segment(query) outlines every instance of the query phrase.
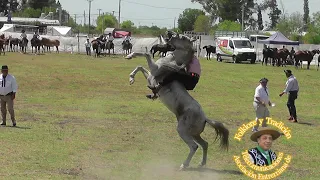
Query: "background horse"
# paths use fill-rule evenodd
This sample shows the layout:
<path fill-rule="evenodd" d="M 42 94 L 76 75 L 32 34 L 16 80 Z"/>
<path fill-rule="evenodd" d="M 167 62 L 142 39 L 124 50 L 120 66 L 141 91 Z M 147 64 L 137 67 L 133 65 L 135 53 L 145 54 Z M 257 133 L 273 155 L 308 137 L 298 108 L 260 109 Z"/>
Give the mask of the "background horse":
<path fill-rule="evenodd" d="M 285 67 L 287 63 L 287 59 L 290 54 L 289 50 L 285 48 L 283 49 L 281 49 L 277 50 L 277 56 L 276 54 L 277 60 L 277 65 L 279 68 L 280 64 L 283 68 L 284 65 Z"/>
<path fill-rule="evenodd" d="M 16 38 L 12 38 L 11 34 L 9 37 L 9 40 L 10 44 L 9 42 L 11 52 L 15 52 L 18 51 L 18 47 L 21 41 L 20 39 Z"/>
<path fill-rule="evenodd" d="M 56 47 L 56 52 L 59 53 L 59 48 L 58 48 L 60 45 L 60 41 L 58 40 L 51 40 L 47 38 L 43 38 L 42 37 L 41 42 L 42 45 L 47 47 L 47 49 L 49 48 L 50 53 L 51 51 L 51 47 Z"/>
<path fill-rule="evenodd" d="M 172 45 L 166 44 L 156 44 L 155 46 L 154 44 L 150 50 L 150 52 L 153 56 L 153 59 L 155 54 L 155 53 L 159 51 L 159 55 L 161 58 L 160 53 L 162 53 L 162 57 L 165 57 L 167 52 L 170 51 L 174 51 L 174 47 L 170 46 Z"/>
<path fill-rule="evenodd" d="M 305 51 L 299 51 L 301 50 L 297 51 L 294 55 L 295 61 L 295 67 L 298 68 L 298 63 L 300 63 L 300 65 L 301 69 L 303 65 L 303 61 L 307 61 L 308 65 L 307 63 L 307 69 L 311 68 L 310 67 L 310 64 L 313 59 L 313 58 L 315 54 L 319 54 L 320 52 L 319 50 Z"/>
<path fill-rule="evenodd" d="M 93 50 L 95 53 L 95 57 L 99 57 L 103 48 L 104 50 L 106 45 L 104 44 L 99 44 L 98 40 L 93 40 L 91 41 Z"/>
<path fill-rule="evenodd" d="M 6 39 L 5 41 L 5 36 L 3 33 L 0 37 L 0 57 L 2 53 L 5 55 L 5 51 L 4 47 Z"/>
<path fill-rule="evenodd" d="M 25 53 L 26 53 L 27 46 L 28 44 L 28 39 L 27 38 L 23 38 L 20 42 L 19 46 L 20 46 L 22 52 Z"/>
<path fill-rule="evenodd" d="M 211 45 L 207 45 L 209 46 L 204 46 L 203 49 L 206 49 L 207 54 L 206 57 L 207 55 L 207 60 L 210 60 L 211 58 L 211 53 L 216 53 L 216 47 Z"/>
<path fill-rule="evenodd" d="M 106 46 L 106 50 L 108 50 L 108 54 L 110 57 L 110 51 L 112 48 L 113 52 L 114 55 L 114 43 L 112 41 L 108 41 L 105 46 Z"/>
<path fill-rule="evenodd" d="M 36 52 L 40 53 L 40 48 L 41 46 L 44 51 L 43 46 L 41 42 L 38 38 L 34 37 L 31 39 L 31 46 L 32 52 L 33 54 L 33 49 L 35 46 L 35 53 L 38 53 Z"/>
<path fill-rule="evenodd" d="M 131 44 L 129 40 L 126 40 L 122 42 L 122 48 L 124 52 L 125 55 L 127 55 L 131 53 L 132 49 L 132 42 Z"/>
<path fill-rule="evenodd" d="M 266 67 L 269 60 L 269 58 L 271 58 L 270 62 L 271 63 L 269 64 L 274 66 L 276 62 L 277 58 L 276 56 L 277 54 L 277 48 L 271 48 L 267 47 L 269 48 L 264 48 L 263 51 L 263 55 L 262 66 L 265 62 Z"/>
<path fill-rule="evenodd" d="M 180 137 L 189 147 L 189 153 L 186 159 L 180 167 L 180 170 L 187 168 L 198 147 L 197 143 L 202 147 L 203 153 L 202 160 L 199 166 L 201 167 L 206 165 L 207 157 L 208 143 L 200 136 L 204 129 L 207 122 L 212 128 L 214 128 L 220 140 L 220 147 L 228 150 L 229 140 L 229 130 L 220 122 L 208 119 L 202 109 L 201 105 L 189 94 L 184 86 L 179 81 L 174 81 L 166 85 L 161 88 L 158 93 L 160 101 L 173 113 L 174 113 L 178 123 L 177 130 Z M 194 54 L 192 42 L 188 37 L 176 35 L 169 40 L 175 47 L 174 56 L 161 58 L 154 63 L 150 54 L 146 54 L 146 58 L 151 72 L 139 65 L 130 75 L 130 84 L 134 84 L 134 77 L 138 71 L 142 71 L 150 86 L 155 84 L 155 78 L 160 72 L 160 76 L 173 70 L 163 72 L 161 64 L 170 61 L 170 64 L 175 64 L 179 66 L 179 61 L 189 64 Z"/>

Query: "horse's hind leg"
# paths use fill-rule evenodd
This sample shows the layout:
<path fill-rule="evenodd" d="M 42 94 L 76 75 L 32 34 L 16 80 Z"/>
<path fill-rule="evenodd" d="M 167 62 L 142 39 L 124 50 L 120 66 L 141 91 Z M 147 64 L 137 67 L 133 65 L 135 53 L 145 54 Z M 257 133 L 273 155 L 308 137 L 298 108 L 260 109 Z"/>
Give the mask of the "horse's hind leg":
<path fill-rule="evenodd" d="M 189 128 L 184 124 L 186 120 L 181 118 L 188 118 L 186 117 L 181 117 L 179 121 L 178 120 L 178 125 L 177 130 L 179 134 L 179 135 L 182 139 L 189 147 L 190 150 L 186 160 L 184 162 L 180 167 L 180 170 L 182 170 L 188 167 L 193 156 L 198 148 L 198 145 L 195 143 L 193 138 L 191 134 L 189 134 L 188 130 Z"/>
<path fill-rule="evenodd" d="M 194 140 L 202 147 L 203 151 L 203 156 L 202 161 L 199 165 L 199 167 L 202 167 L 206 165 L 207 157 L 208 142 L 202 139 L 200 135 L 196 136 L 194 136 Z"/>

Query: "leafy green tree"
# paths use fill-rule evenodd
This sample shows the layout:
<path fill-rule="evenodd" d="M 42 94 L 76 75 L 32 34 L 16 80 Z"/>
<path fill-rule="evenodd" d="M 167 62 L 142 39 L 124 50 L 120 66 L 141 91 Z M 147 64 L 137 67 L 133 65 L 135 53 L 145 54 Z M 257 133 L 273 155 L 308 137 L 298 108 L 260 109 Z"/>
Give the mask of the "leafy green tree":
<path fill-rule="evenodd" d="M 308 28 L 308 32 L 303 38 L 306 43 L 315 44 L 320 44 L 320 11 L 319 11 L 315 13 L 314 12 L 311 22 L 313 22 L 309 24 Z"/>
<path fill-rule="evenodd" d="M 121 24 L 121 28 L 124 29 L 131 31 L 133 31 L 135 29 L 134 24 L 132 21 L 128 20 L 127 21 L 123 21 Z"/>
<path fill-rule="evenodd" d="M 211 26 L 210 25 L 210 21 L 209 17 L 208 17 L 204 15 L 199 15 L 201 16 L 198 16 L 195 22 L 194 27 L 194 31 L 197 32 L 209 32 Z"/>
<path fill-rule="evenodd" d="M 270 8 L 270 13 L 268 14 L 271 22 L 270 23 L 270 28 L 273 29 L 275 28 L 280 18 L 281 12 L 281 11 L 278 7 L 277 1 L 275 0 L 270 0 L 269 6 Z"/>
<path fill-rule="evenodd" d="M 191 0 L 192 2 L 196 2 L 200 3 L 203 7 L 205 11 L 211 15 L 211 20 L 214 21 L 218 19 L 219 19 L 220 22 L 226 20 L 242 22 L 242 5 L 244 8 L 244 24 L 250 24 L 249 22 L 252 18 L 253 11 L 255 5 L 254 0 Z"/>
<path fill-rule="evenodd" d="M 28 7 L 35 9 L 43 9 L 45 7 L 52 7 L 56 8 L 57 6 L 56 1 L 54 0 L 28 0 L 27 3 Z"/>
<path fill-rule="evenodd" d="M 194 29 L 193 25 L 194 25 L 196 20 L 198 16 L 203 15 L 205 15 L 205 12 L 201 10 L 197 9 L 192 9 L 188 8 L 184 10 L 182 14 L 181 13 L 178 19 L 178 27 L 182 32 L 187 31 L 192 31 Z"/>
<path fill-rule="evenodd" d="M 117 24 L 117 18 L 112 15 L 102 15 L 97 18 L 97 25 L 96 29 L 100 32 L 102 32 L 107 28 L 115 28 Z"/>
<path fill-rule="evenodd" d="M 275 29 L 281 32 L 286 36 L 290 38 L 292 36 L 296 36 L 296 35 L 301 33 L 302 32 L 304 23 L 303 19 L 303 15 L 299 12 L 295 12 L 286 17 L 284 17 L 280 18 L 278 23 Z"/>
<path fill-rule="evenodd" d="M 240 23 L 227 20 L 226 20 L 222 22 L 217 25 L 216 30 L 225 31 L 241 31 L 241 25 Z"/>

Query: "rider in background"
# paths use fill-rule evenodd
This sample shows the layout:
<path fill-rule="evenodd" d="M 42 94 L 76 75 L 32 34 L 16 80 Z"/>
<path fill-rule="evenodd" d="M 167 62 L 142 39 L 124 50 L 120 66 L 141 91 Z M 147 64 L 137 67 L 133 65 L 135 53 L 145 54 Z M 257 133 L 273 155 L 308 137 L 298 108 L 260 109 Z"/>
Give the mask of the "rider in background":
<path fill-rule="evenodd" d="M 27 39 L 27 36 L 24 29 L 23 31 L 22 29 L 22 33 L 20 37 L 21 37 L 21 40 L 25 39 L 26 37 Z"/>
<path fill-rule="evenodd" d="M 112 42 L 114 39 L 114 38 L 110 32 L 107 36 L 106 40 L 107 38 L 107 42 L 108 41 Z"/>
<path fill-rule="evenodd" d="M 131 36 L 130 35 L 126 35 L 123 41 L 124 43 L 127 39 L 128 40 L 130 44 L 131 42 Z"/>
<path fill-rule="evenodd" d="M 35 31 L 33 36 L 36 38 L 40 40 L 40 34 L 39 36 L 38 31 Z"/>

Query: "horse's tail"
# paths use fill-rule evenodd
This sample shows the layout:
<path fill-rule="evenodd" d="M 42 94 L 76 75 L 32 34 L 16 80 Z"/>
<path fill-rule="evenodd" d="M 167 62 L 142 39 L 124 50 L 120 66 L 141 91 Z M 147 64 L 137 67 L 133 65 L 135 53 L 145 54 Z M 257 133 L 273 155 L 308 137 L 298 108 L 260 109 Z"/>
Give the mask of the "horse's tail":
<path fill-rule="evenodd" d="M 218 139 L 220 139 L 220 146 L 223 150 L 224 149 L 228 150 L 229 142 L 229 130 L 220 122 L 208 119 L 209 118 L 206 118 L 206 122 L 212 127 L 215 129 L 217 135 L 215 141 Z"/>

